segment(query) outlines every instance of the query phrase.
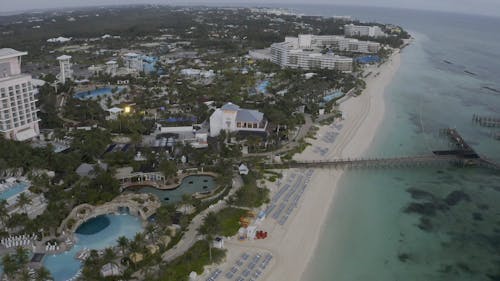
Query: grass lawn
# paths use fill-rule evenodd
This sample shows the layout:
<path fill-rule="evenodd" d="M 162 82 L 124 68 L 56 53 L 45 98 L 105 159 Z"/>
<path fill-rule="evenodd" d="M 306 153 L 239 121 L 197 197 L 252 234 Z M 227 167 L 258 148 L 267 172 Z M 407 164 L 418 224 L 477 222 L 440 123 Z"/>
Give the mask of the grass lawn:
<path fill-rule="evenodd" d="M 222 210 L 217 214 L 218 220 L 220 227 L 220 234 L 224 236 L 231 236 L 235 235 L 238 231 L 240 227 L 239 221 L 240 217 L 244 216 L 247 212 L 246 210 L 235 208 L 230 207 Z"/>

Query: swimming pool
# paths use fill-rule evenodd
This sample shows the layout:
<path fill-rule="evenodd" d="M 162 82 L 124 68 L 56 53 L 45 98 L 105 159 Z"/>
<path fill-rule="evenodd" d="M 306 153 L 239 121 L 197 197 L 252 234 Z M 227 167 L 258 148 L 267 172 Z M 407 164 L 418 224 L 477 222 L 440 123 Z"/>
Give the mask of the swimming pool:
<path fill-rule="evenodd" d="M 0 192 L 0 200 L 7 200 L 23 192 L 27 189 L 29 185 L 25 182 L 21 182 L 16 184 L 4 191 Z"/>
<path fill-rule="evenodd" d="M 214 178 L 212 176 L 202 175 L 195 175 L 191 176 L 188 176 L 183 179 L 180 185 L 176 189 L 166 190 L 160 190 L 153 187 L 142 187 L 138 189 L 135 189 L 135 192 L 140 193 L 147 193 L 156 195 L 164 204 L 174 203 L 182 201 L 182 196 L 185 194 L 193 194 L 197 192 L 209 192 L 215 189 L 216 186 Z"/>
<path fill-rule="evenodd" d="M 267 93 L 267 88 L 270 84 L 270 82 L 266 80 L 266 81 L 261 82 L 257 87 L 257 91 L 260 93 L 265 93 L 263 94 Z"/>
<path fill-rule="evenodd" d="M 73 277 L 81 269 L 82 262 L 74 258 L 77 253 L 86 248 L 99 250 L 108 247 L 116 245 L 116 241 L 121 235 L 131 239 L 138 233 L 143 231 L 142 225 L 139 218 L 129 215 L 122 215 L 103 215 L 89 220 L 80 226 L 75 233 L 76 242 L 72 249 L 61 254 L 53 255 L 47 255 L 44 260 L 43 264 L 51 273 L 55 281 L 64 281 Z"/>
<path fill-rule="evenodd" d="M 74 95 L 74 97 L 79 99 L 82 100 L 91 99 L 100 96 L 106 95 L 113 94 L 113 89 L 115 89 L 115 88 L 109 87 L 102 87 L 104 88 L 100 88 L 93 90 L 89 91 L 85 91 L 79 92 Z M 116 87 L 116 93 L 123 91 L 124 87 Z"/>

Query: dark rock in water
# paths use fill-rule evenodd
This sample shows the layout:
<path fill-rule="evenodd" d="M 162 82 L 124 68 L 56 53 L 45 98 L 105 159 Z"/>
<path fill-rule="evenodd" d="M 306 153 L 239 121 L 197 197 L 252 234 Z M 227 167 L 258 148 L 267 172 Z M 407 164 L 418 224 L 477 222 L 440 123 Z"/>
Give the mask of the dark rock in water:
<path fill-rule="evenodd" d="M 460 263 L 457 263 L 457 267 L 464 272 L 471 273 L 472 271 L 470 267 L 466 264 L 462 262 L 458 262 Z"/>
<path fill-rule="evenodd" d="M 435 196 L 429 192 L 425 191 L 412 187 L 413 188 L 408 188 L 406 191 L 411 194 L 412 198 L 415 199 L 419 200 L 423 199 L 425 200 L 429 200 L 433 201 L 435 198 Z"/>
<path fill-rule="evenodd" d="M 164 200 L 168 200 L 166 201 L 170 200 L 169 197 L 164 197 Z"/>
<path fill-rule="evenodd" d="M 489 208 L 490 207 L 486 204 L 479 204 L 477 205 L 478 209 L 483 210 L 488 210 Z"/>
<path fill-rule="evenodd" d="M 442 174 L 445 172 L 441 170 L 439 170 L 435 173 Z"/>
<path fill-rule="evenodd" d="M 410 257 L 409 255 L 410 254 L 402 253 L 398 255 L 398 259 L 402 262 L 406 262 Z"/>
<path fill-rule="evenodd" d="M 423 217 L 420 218 L 420 223 L 418 225 L 419 228 L 424 231 L 431 231 L 433 229 L 432 222 L 431 223 L 430 219 Z"/>
<path fill-rule="evenodd" d="M 434 204 L 432 203 L 411 203 L 406 207 L 405 212 L 406 213 L 417 213 L 423 215 L 430 216 L 434 216 L 436 213 L 436 208 Z"/>
<path fill-rule="evenodd" d="M 489 274 L 487 274 L 487 278 L 488 276 L 489 280 L 496 281 L 500 281 L 500 274 L 495 275 Z"/>
<path fill-rule="evenodd" d="M 445 264 L 441 266 L 443 267 L 439 270 L 439 272 L 444 273 L 451 273 L 452 269 L 452 266 L 448 264 Z"/>
<path fill-rule="evenodd" d="M 466 200 L 464 201 L 470 202 L 470 198 L 469 195 L 462 191 L 456 190 L 447 195 L 445 199 L 444 200 L 449 206 L 453 206 L 457 204 L 461 201 Z"/>
<path fill-rule="evenodd" d="M 472 214 L 473 219 L 477 221 L 482 221 L 483 219 L 483 217 L 481 213 L 478 213 L 476 212 Z"/>

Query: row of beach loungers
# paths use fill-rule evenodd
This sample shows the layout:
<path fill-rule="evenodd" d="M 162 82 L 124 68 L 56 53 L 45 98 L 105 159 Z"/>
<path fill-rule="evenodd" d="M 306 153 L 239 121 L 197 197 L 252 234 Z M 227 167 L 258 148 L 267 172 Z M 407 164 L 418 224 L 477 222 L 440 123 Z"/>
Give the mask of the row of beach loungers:
<path fill-rule="evenodd" d="M 7 248 L 23 246 L 27 246 L 32 244 L 34 240 L 38 238 L 36 234 L 28 235 L 24 234 L 24 235 L 11 236 L 7 238 L 4 238 L 0 240 L 0 244 Z"/>
<path fill-rule="evenodd" d="M 273 257 L 270 253 L 266 254 L 262 259 L 262 255 L 259 253 L 254 254 L 252 257 L 248 253 L 244 252 L 241 256 L 226 274 L 224 275 L 226 279 L 231 280 L 242 281 L 246 280 L 251 281 L 256 281 L 262 274 L 269 264 Z M 214 281 L 217 279 L 207 280 L 208 281 Z M 241 273 L 241 275 L 237 274 Z M 235 279 L 232 278 L 235 277 Z"/>
<path fill-rule="evenodd" d="M 20 177 L 24 174 L 24 170 L 21 168 L 16 168 L 18 169 L 14 169 L 0 170 L 0 178 Z"/>
<path fill-rule="evenodd" d="M 300 199 L 304 192 L 307 185 L 308 184 L 313 173 L 313 170 L 309 169 L 310 170 L 306 170 L 304 174 L 298 174 L 292 173 L 288 179 L 273 197 L 270 205 L 265 209 L 266 216 L 272 215 L 270 216 L 277 221 L 280 225 L 284 225 L 292 212 L 297 206 Z"/>

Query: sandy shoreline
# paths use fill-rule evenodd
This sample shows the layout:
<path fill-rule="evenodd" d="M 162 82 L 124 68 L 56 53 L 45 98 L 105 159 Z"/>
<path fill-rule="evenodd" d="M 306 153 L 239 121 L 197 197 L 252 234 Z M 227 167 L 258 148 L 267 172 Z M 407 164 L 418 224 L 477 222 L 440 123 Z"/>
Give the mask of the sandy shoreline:
<path fill-rule="evenodd" d="M 319 241 L 324 223 L 334 200 L 339 180 L 343 172 L 339 170 L 315 170 L 310 178 L 297 208 L 290 215 L 285 224 L 281 225 L 274 219 L 268 217 L 258 228 L 269 232 L 268 239 L 241 242 L 237 241 L 226 241 L 228 251 L 227 262 L 222 266 L 223 272 L 232 266 L 243 252 L 251 253 L 256 252 L 262 253 L 269 252 L 274 256 L 269 266 L 258 280 L 282 281 L 306 280 L 304 274 L 312 258 Z M 400 65 L 400 52 L 395 52 L 391 59 L 378 68 L 373 66 L 371 75 L 365 79 L 367 86 L 363 94 L 358 97 L 350 99 L 339 105 L 345 116 L 340 128 L 338 124 L 320 127 L 315 139 L 307 139 L 311 145 L 302 153 L 293 158 L 299 160 L 312 160 L 354 157 L 359 157 L 369 148 L 384 117 L 385 108 L 383 95 L 386 87 L 390 84 Z M 287 180 L 292 182 L 293 174 L 305 177 L 304 171 L 295 169 L 283 171 L 284 175 L 282 183 Z M 277 188 L 276 184 L 269 184 L 271 193 L 275 193 Z M 328 138 L 333 134 L 338 134 L 333 142 Z"/>

